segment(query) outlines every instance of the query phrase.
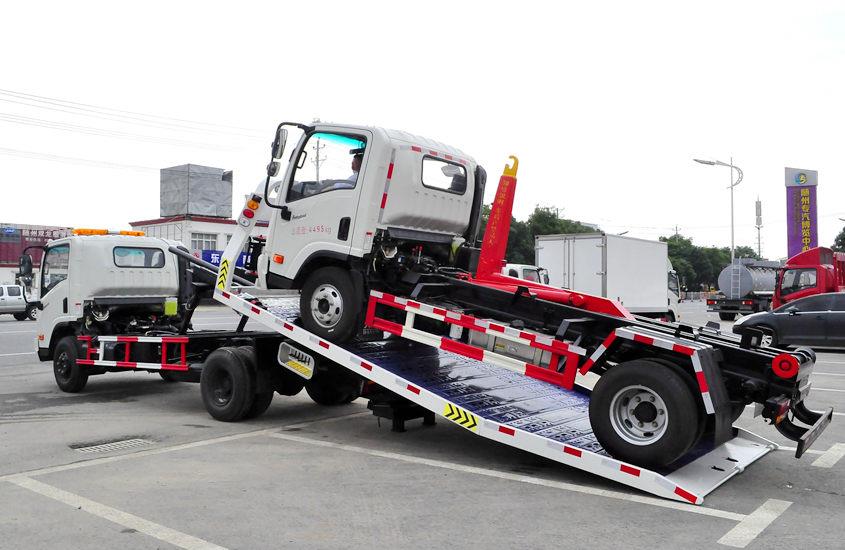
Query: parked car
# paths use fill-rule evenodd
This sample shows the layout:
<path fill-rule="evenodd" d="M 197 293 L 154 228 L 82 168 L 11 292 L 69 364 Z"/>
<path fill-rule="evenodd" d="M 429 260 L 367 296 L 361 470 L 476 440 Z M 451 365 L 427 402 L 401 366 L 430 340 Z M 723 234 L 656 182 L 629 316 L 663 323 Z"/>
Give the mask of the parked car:
<path fill-rule="evenodd" d="M 766 335 L 763 340 L 764 345 L 800 345 L 814 347 L 826 347 L 845 348 L 845 292 L 812 295 L 790 302 L 772 311 L 753 314 L 739 319 L 734 325 L 734 333 L 741 333 L 745 327 L 753 327 L 762 329 Z"/>
<path fill-rule="evenodd" d="M 24 295 L 24 291 L 22 287 L 17 285 L 0 285 L 0 314 L 12 314 L 16 320 L 23 321 L 28 319 L 33 320 L 36 318 L 37 310 L 34 304 L 27 304 Z"/>

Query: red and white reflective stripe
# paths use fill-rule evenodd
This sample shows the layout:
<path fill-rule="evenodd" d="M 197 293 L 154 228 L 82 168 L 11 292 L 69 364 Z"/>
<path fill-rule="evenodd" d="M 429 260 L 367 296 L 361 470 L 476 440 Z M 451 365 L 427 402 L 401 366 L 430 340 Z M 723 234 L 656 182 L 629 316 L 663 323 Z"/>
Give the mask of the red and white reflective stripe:
<path fill-rule="evenodd" d="M 656 336 L 650 333 L 645 333 L 628 328 L 620 328 L 615 331 L 619 337 L 689 356 L 691 360 L 697 383 L 702 399 L 707 414 L 714 414 L 715 410 L 709 390 L 709 385 L 701 364 L 699 350 L 709 347 L 703 344 L 685 342 L 680 343 L 676 340 Z"/>
<path fill-rule="evenodd" d="M 487 320 L 477 318 L 473 316 L 440 308 L 387 293 L 378 291 L 371 291 L 371 296 L 379 302 L 405 311 L 409 313 L 418 314 L 440 321 L 515 342 L 545 351 L 556 353 L 572 353 L 583 356 L 587 353 L 585 349 L 540 333 L 518 329 Z"/>
<path fill-rule="evenodd" d="M 384 211 L 386 206 L 389 189 L 394 169 L 395 155 L 395 148 L 391 153 L 390 162 L 388 168 L 384 186 L 383 194 L 381 198 L 378 220 L 379 224 L 382 222 Z"/>
<path fill-rule="evenodd" d="M 443 159 L 449 161 L 456 162 L 463 165 L 467 165 L 470 163 L 465 159 L 461 158 L 454 155 L 434 150 L 430 148 L 417 145 L 409 145 L 402 148 L 425 155 Z"/>
<path fill-rule="evenodd" d="M 616 338 L 616 332 L 615 330 L 610 333 L 594 352 L 583 364 L 579 370 L 582 375 L 587 373 L 591 368 L 607 351 Z"/>

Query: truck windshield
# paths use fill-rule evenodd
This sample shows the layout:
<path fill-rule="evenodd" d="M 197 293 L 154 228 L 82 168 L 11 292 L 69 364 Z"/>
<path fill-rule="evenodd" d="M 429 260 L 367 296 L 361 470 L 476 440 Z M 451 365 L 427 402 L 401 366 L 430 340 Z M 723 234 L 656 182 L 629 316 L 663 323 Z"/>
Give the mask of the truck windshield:
<path fill-rule="evenodd" d="M 794 293 L 808 288 L 812 288 L 816 286 L 817 277 L 815 268 L 804 268 L 800 269 L 789 269 L 784 272 L 781 282 L 781 294 L 786 295 Z"/>
<path fill-rule="evenodd" d="M 299 155 L 292 181 L 287 193 L 286 202 L 291 202 L 315 195 L 332 191 L 354 189 L 357 184 L 366 146 L 366 140 L 362 137 L 319 132 L 311 135 Z"/>
<path fill-rule="evenodd" d="M 523 279 L 533 282 L 540 282 L 541 280 L 537 269 L 531 269 L 525 268 L 527 269 L 523 269 Z"/>
<path fill-rule="evenodd" d="M 42 288 L 41 293 L 42 297 L 58 284 L 66 279 L 68 275 L 69 255 L 69 245 L 65 244 L 48 249 L 44 256 L 42 263 Z"/>

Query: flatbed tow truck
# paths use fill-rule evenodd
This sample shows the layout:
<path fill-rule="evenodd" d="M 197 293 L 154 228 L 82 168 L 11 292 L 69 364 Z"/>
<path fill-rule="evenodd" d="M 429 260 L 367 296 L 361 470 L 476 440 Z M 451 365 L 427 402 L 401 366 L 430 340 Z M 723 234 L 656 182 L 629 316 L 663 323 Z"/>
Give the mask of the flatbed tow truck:
<path fill-rule="evenodd" d="M 304 388 L 315 402 L 335 406 L 365 396 L 375 415 L 392 419 L 395 431 L 416 417 L 431 425 L 437 414 L 480 436 L 664 497 L 696 504 L 717 487 L 775 448 L 775 443 L 731 425 L 748 403 L 796 445 L 799 458 L 831 421 L 832 409 L 817 413 L 804 407 L 815 357 L 809 348 L 790 351 L 761 345 L 762 333 L 751 329 L 738 336 L 724 335 L 714 328 L 662 322 L 632 315 L 616 302 L 501 275 L 516 184 L 517 159 L 503 172 L 480 250 L 476 246 L 486 173 L 462 151 L 409 134 L 370 127 L 281 123 L 277 129 L 266 181 L 249 196 L 218 268 L 194 258 L 178 243 L 136 235 L 112 235 L 100 230 L 83 230 L 45 246 L 38 338 L 39 358 L 52 361 L 57 382 L 64 391 L 82 391 L 90 375 L 132 369 L 159 373 L 167 380 L 199 381 L 206 410 L 217 420 L 234 421 L 263 414 L 276 393 L 293 396 Z M 209 294 L 242 317 L 233 331 L 191 330 L 190 319 L 200 297 Z M 300 289 L 300 300 L 259 300 L 249 293 L 255 288 Z M 302 132 L 282 180 L 275 183 L 289 128 Z M 307 150 L 315 144 L 329 158 L 323 162 L 323 176 L 308 177 Z M 235 260 L 247 246 L 255 284 L 236 273 Z M 256 220 L 271 218 L 267 241 L 249 238 Z M 341 167 L 344 154 L 352 155 L 353 176 L 339 178 Z M 264 331 L 244 331 L 248 319 L 260 324 Z M 21 261 L 22 273 L 32 269 L 26 254 Z"/>

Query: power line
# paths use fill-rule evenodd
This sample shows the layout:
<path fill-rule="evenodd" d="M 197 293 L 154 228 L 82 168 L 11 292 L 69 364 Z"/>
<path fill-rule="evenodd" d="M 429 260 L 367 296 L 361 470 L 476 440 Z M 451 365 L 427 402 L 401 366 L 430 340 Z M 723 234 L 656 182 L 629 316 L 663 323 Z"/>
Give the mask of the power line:
<path fill-rule="evenodd" d="M 229 130 L 238 130 L 252 133 L 254 137 L 260 137 L 264 133 L 258 129 L 192 120 L 119 109 L 50 97 L 4 89 L 0 89 L 0 95 L 5 95 L 36 102 L 56 105 L 88 112 L 111 114 L 135 120 L 156 119 L 163 121 L 172 121 L 180 124 L 167 123 L 176 126 L 185 127 L 183 123 L 220 128 L 225 130 L 218 130 L 227 133 L 231 133 Z M 144 118 L 131 117 L 125 115 L 136 115 Z"/>
<path fill-rule="evenodd" d="M 183 146 L 205 149 L 239 151 L 243 149 L 221 146 L 207 143 L 133 133 L 103 128 L 61 122 L 6 113 L 0 113 L 0 120 L 22 125 L 32 126 L 99 136 L 114 137 L 159 144 Z"/>
<path fill-rule="evenodd" d="M 111 168 L 127 169 L 139 171 L 150 171 L 159 172 L 159 168 L 110 162 L 111 161 L 105 161 L 55 155 L 44 153 L 6 148 L 0 147 L 0 154 L 30 159 L 65 163 L 70 164 Z"/>

